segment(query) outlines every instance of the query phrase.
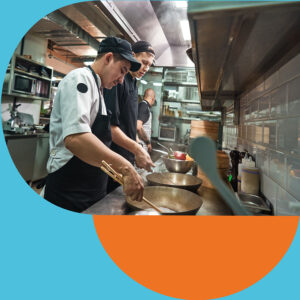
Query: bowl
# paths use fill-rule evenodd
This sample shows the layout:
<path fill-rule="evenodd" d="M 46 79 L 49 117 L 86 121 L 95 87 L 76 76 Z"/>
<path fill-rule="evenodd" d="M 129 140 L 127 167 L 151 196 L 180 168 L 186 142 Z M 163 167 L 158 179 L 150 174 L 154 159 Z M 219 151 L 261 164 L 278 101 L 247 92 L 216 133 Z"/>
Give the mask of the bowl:
<path fill-rule="evenodd" d="M 169 158 L 166 156 L 162 156 L 162 159 L 166 167 L 169 172 L 182 173 L 187 173 L 192 167 L 194 163 L 194 161 L 186 160 L 181 160 L 170 158 Z"/>

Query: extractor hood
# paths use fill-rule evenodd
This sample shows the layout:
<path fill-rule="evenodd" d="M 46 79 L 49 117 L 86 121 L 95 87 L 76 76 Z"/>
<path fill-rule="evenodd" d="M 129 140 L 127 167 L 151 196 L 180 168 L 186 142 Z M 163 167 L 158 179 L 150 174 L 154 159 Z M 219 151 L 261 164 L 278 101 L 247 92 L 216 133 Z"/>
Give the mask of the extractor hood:
<path fill-rule="evenodd" d="M 237 100 L 241 94 L 250 89 L 259 83 L 300 51 L 300 2 L 239 2 L 191 1 L 188 6 L 188 14 L 191 30 L 193 59 L 195 63 L 199 90 L 203 109 L 210 110 L 221 109 L 227 100 Z"/>

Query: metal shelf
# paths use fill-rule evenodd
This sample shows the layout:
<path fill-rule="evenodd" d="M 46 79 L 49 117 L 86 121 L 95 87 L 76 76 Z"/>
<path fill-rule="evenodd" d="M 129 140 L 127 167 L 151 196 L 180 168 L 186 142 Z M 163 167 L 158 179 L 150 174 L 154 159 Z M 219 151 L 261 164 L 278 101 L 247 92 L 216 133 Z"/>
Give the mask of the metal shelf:
<path fill-rule="evenodd" d="M 163 115 L 160 115 L 160 120 L 165 118 L 169 119 L 180 120 L 186 121 L 197 120 L 202 120 L 204 116 L 205 119 L 209 118 L 212 119 L 220 119 L 220 117 L 218 116 L 210 116 L 202 114 L 202 116 L 199 112 L 199 116 L 197 118 L 195 117 L 179 117 Z"/>
<path fill-rule="evenodd" d="M 49 96 L 48 98 L 35 96 L 19 93 L 10 93 L 4 92 L 1 94 L 8 96 L 16 97 L 27 98 L 34 100 L 41 100 L 46 101 L 50 100 Z"/>
<path fill-rule="evenodd" d="M 19 73 L 24 74 L 28 76 L 44 80 L 51 81 L 51 78 L 40 76 L 41 75 L 36 75 L 36 74 L 24 71 L 21 70 L 17 68 L 15 68 L 14 71 L 15 73 Z"/>
<path fill-rule="evenodd" d="M 180 86 L 193 87 L 197 87 L 197 83 L 181 82 L 172 82 L 167 81 L 163 82 L 163 85 L 168 86 Z"/>
<path fill-rule="evenodd" d="M 170 102 L 179 103 L 194 104 L 199 104 L 199 105 L 201 104 L 200 101 L 188 100 L 163 100 L 163 102 Z"/>

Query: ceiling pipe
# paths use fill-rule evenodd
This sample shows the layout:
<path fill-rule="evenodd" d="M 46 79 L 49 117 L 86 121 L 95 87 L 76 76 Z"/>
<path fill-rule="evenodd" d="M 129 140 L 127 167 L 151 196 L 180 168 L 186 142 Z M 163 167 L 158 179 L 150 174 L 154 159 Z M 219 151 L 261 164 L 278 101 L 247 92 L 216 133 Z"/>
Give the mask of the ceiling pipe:
<path fill-rule="evenodd" d="M 126 19 L 117 7 L 112 1 L 97 1 L 96 4 L 104 13 L 117 27 L 124 35 L 126 39 L 133 43 L 140 40 L 140 38 L 133 28 L 129 24 Z"/>
<path fill-rule="evenodd" d="M 59 25 L 64 29 L 68 31 L 68 32 L 84 42 L 96 50 L 100 49 L 99 48 L 99 42 L 93 37 L 88 33 L 81 28 L 71 20 L 62 13 L 61 12 L 57 10 L 49 14 L 44 18 L 48 20 L 49 20 Z"/>

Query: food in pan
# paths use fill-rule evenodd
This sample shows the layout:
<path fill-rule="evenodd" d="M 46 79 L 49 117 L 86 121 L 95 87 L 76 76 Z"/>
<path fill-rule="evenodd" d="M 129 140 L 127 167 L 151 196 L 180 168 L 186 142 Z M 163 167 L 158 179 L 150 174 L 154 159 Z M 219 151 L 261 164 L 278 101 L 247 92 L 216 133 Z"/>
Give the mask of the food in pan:
<path fill-rule="evenodd" d="M 174 155 L 175 159 L 184 160 L 186 160 L 186 154 L 180 151 L 174 151 Z"/>
<path fill-rule="evenodd" d="M 194 161 L 194 159 L 187 154 L 186 156 L 186 160 L 190 161 Z"/>

